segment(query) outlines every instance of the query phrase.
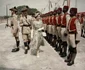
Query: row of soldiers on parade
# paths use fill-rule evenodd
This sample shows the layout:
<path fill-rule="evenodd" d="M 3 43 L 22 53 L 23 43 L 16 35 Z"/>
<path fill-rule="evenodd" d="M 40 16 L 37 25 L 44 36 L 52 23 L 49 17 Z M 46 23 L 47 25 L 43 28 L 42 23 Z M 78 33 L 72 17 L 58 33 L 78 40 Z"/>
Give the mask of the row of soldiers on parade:
<path fill-rule="evenodd" d="M 77 16 L 76 16 L 78 12 L 77 13 L 77 8 L 73 7 L 72 9 L 71 7 L 69 13 L 67 13 L 69 9 L 69 8 L 68 6 L 64 6 L 63 9 L 59 7 L 57 10 L 51 11 L 45 14 L 41 15 L 44 27 L 44 30 L 46 33 L 47 34 L 46 39 L 49 43 L 50 44 L 54 47 L 56 51 L 58 51 L 60 56 L 62 57 L 66 57 L 68 58 L 64 61 L 67 62 L 67 65 L 70 66 L 74 64 L 74 62 L 77 52 L 77 45 L 80 41 L 80 38 L 82 25 L 83 21 L 81 24 L 77 18 Z"/>

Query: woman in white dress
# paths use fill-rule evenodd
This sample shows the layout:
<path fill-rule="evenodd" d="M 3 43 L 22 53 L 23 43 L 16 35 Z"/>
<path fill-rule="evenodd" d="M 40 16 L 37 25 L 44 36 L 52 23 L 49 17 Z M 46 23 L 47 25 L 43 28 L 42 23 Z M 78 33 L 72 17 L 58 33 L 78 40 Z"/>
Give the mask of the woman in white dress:
<path fill-rule="evenodd" d="M 42 21 L 40 17 L 40 15 L 37 15 L 33 21 L 32 20 L 33 32 L 33 37 L 30 44 L 31 54 L 33 55 L 40 56 L 38 54 L 40 46 L 42 45 L 43 41 L 43 34 L 42 33 L 44 29 Z"/>

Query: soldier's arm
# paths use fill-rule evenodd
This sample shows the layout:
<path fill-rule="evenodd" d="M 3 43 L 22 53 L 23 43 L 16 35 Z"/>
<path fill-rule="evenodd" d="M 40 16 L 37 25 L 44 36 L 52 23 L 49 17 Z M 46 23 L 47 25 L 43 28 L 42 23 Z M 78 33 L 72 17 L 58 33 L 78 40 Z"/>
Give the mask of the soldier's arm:
<path fill-rule="evenodd" d="M 77 19 L 75 23 L 76 24 L 76 28 L 77 32 L 76 37 L 76 43 L 77 45 L 80 41 L 81 33 L 81 28 L 80 23 Z"/>
<path fill-rule="evenodd" d="M 13 18 L 11 18 L 10 23 L 11 24 L 7 24 L 8 27 L 12 27 L 13 25 Z"/>
<path fill-rule="evenodd" d="M 66 25 L 67 27 L 70 19 L 70 17 L 69 13 L 66 17 L 66 23 L 67 21 Z"/>
<path fill-rule="evenodd" d="M 23 20 L 24 19 L 20 18 L 20 23 L 19 23 L 22 28 L 23 25 Z"/>
<path fill-rule="evenodd" d="M 77 33 L 80 34 L 81 34 L 81 26 L 79 21 L 77 19 L 75 23 L 76 25 Z"/>
<path fill-rule="evenodd" d="M 70 15 L 68 15 L 70 14 L 66 15 L 66 30 L 68 33 L 68 24 L 70 19 Z"/>

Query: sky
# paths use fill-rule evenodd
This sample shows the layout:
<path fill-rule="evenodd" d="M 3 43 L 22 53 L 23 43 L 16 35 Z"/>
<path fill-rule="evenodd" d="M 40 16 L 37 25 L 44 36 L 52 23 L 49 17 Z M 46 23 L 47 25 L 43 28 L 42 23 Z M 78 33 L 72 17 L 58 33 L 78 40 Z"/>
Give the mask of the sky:
<path fill-rule="evenodd" d="M 10 8 L 15 6 L 17 7 L 17 6 L 20 6 L 20 5 L 28 5 L 30 8 L 37 8 L 39 11 L 42 11 L 43 13 L 48 12 L 50 10 L 48 9 L 48 2 L 49 0 L 0 0 L 0 16 L 3 16 L 6 15 L 6 4 L 9 10 Z M 85 0 L 77 0 L 77 8 L 78 8 L 78 12 L 85 12 L 85 8 L 84 7 L 85 7 Z M 53 10 L 55 8 L 55 4 L 53 3 L 58 2 L 58 4 L 56 6 L 59 6 L 62 7 L 62 5 L 64 0 L 60 0 L 60 1 L 59 0 L 50 0 L 50 1 L 52 1 L 52 4 L 53 6 L 52 7 L 51 10 Z M 70 5 L 71 5 L 70 7 L 75 7 L 75 0 L 70 0 L 71 1 L 71 4 Z M 10 15 L 10 11 L 8 10 L 8 13 Z M 44 8 L 46 9 L 43 11 Z M 59 2 L 58 1 L 59 1 Z"/>

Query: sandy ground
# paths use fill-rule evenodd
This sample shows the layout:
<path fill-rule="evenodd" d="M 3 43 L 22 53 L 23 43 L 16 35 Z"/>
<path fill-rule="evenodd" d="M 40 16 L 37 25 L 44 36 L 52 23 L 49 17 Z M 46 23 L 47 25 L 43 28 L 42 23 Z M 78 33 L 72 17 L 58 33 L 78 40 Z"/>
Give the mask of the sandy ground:
<path fill-rule="evenodd" d="M 74 65 L 70 67 L 68 66 L 67 65 L 64 61 L 65 58 L 61 58 L 58 54 L 59 53 L 55 52 L 53 48 L 48 44 L 46 40 L 44 40 L 45 46 L 41 46 L 41 50 L 43 50 L 43 51 L 39 53 L 39 56 L 41 57 L 37 58 L 37 57 L 30 54 L 30 50 L 27 55 L 24 54 L 23 43 L 22 38 L 20 33 L 20 41 L 21 39 L 20 47 L 20 51 L 15 53 L 12 53 L 11 51 L 14 46 L 15 46 L 15 42 L 14 39 L 11 34 L 10 28 L 5 28 L 5 24 L 0 24 L 0 70 L 85 70 L 85 39 L 83 38 L 81 38 L 81 40 L 80 45 L 79 43 L 77 50 L 78 48 L 78 53 L 76 58 L 75 63 Z"/>

